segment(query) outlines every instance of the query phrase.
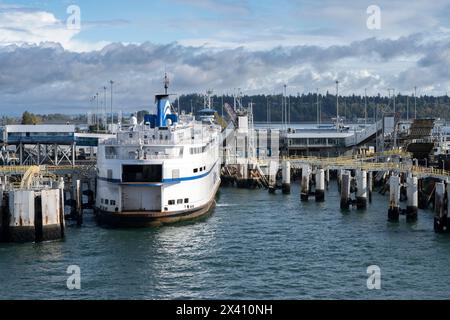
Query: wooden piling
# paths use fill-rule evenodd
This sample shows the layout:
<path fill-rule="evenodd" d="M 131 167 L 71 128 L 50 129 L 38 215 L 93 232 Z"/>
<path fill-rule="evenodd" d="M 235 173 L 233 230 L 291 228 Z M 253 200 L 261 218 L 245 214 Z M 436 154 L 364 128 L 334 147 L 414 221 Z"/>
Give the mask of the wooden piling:
<path fill-rule="evenodd" d="M 350 206 L 350 193 L 351 177 L 350 172 L 347 171 L 341 174 L 341 195 L 340 208 L 343 210 L 348 210 Z"/>
<path fill-rule="evenodd" d="M 302 172 L 301 191 L 301 201 L 308 201 L 309 197 L 309 191 L 310 179 L 309 181 L 311 171 L 310 167 L 306 165 L 305 164 L 302 168 Z"/>
<path fill-rule="evenodd" d="M 367 172 L 358 170 L 356 173 L 356 178 L 357 188 L 356 197 L 357 209 L 362 210 L 367 208 Z"/>
<path fill-rule="evenodd" d="M 282 192 L 285 194 L 290 194 L 291 190 L 291 165 L 289 161 L 284 161 L 282 165 Z"/>
<path fill-rule="evenodd" d="M 418 178 L 416 177 L 409 176 L 407 179 L 407 199 L 406 218 L 407 222 L 413 222 L 417 221 L 418 213 Z"/>
<path fill-rule="evenodd" d="M 322 169 L 317 169 L 316 172 L 315 180 L 316 184 L 315 189 L 315 196 L 316 202 L 324 202 L 325 200 L 325 171 Z"/>
<path fill-rule="evenodd" d="M 400 196 L 400 177 L 396 175 L 392 175 L 389 180 L 390 190 L 390 203 L 388 213 L 388 220 L 391 222 L 398 222 L 399 220 L 400 210 L 399 206 Z"/>

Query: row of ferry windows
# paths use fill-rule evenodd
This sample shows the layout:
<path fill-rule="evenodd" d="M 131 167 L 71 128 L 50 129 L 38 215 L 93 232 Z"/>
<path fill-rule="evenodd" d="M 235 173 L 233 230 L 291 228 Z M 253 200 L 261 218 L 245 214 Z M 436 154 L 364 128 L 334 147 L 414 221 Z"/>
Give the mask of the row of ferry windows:
<path fill-rule="evenodd" d="M 166 139 L 164 140 L 169 140 L 169 136 L 168 135 L 164 135 L 166 136 L 160 134 L 159 137 L 160 140 Z M 150 136 L 144 135 L 144 139 L 149 139 L 150 137 Z M 153 135 L 151 137 L 154 141 L 157 138 L 155 137 L 157 136 Z M 129 138 L 133 138 L 133 133 L 130 133 L 129 136 Z"/>
<path fill-rule="evenodd" d="M 107 205 L 112 205 L 112 206 L 116 205 L 116 201 L 114 200 L 105 199 L 101 198 L 101 203 Z"/>
<path fill-rule="evenodd" d="M 206 171 L 206 166 L 203 167 L 199 168 L 197 168 L 193 169 L 193 172 L 196 173 Z"/>
<path fill-rule="evenodd" d="M 168 205 L 183 204 L 183 199 L 178 199 L 177 201 L 173 200 L 169 200 L 168 203 Z M 185 198 L 187 199 L 184 199 L 184 203 L 187 204 L 189 203 L 189 198 Z"/>

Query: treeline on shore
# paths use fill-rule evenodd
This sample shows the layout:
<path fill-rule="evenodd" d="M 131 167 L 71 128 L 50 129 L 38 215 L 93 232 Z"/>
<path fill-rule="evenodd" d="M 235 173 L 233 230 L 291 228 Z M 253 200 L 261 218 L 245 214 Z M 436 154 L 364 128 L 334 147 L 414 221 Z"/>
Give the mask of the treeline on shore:
<path fill-rule="evenodd" d="M 416 99 L 412 96 L 398 95 L 395 98 L 395 110 L 404 120 L 408 117 L 408 104 L 409 106 L 409 118 L 414 118 L 416 110 L 418 118 L 424 118 L 429 117 L 445 119 L 450 119 L 450 96 L 444 96 L 439 97 L 429 96 L 421 96 Z M 273 122 L 279 122 L 282 118 L 282 107 L 283 95 L 253 95 L 251 96 L 242 96 L 241 100 L 243 106 L 247 106 L 253 102 L 254 121 L 261 122 L 265 122 L 269 119 Z M 317 121 L 317 94 L 313 93 L 286 97 L 287 103 L 290 107 L 290 116 L 291 122 L 313 122 Z M 339 115 L 344 117 L 349 121 L 353 121 L 358 118 L 365 118 L 365 97 L 357 95 L 339 97 Z M 394 101 L 388 97 L 378 96 L 367 97 L 367 114 L 368 118 L 374 118 L 376 109 L 379 118 L 383 111 L 392 110 Z M 336 95 L 328 94 L 319 94 L 320 117 L 323 122 L 329 121 L 336 116 Z M 192 110 L 196 111 L 204 107 L 204 95 L 191 94 L 181 96 L 179 104 L 182 111 L 189 112 Z M 212 104 L 214 109 L 220 114 L 222 113 L 222 102 L 233 105 L 234 101 L 233 96 L 227 95 L 223 96 L 212 96 Z"/>
<path fill-rule="evenodd" d="M 290 110 L 290 122 L 317 122 L 317 100 L 319 102 L 321 122 L 327 122 L 336 117 L 336 95 L 311 93 L 286 97 L 286 102 Z M 395 111 L 403 119 L 414 118 L 417 113 L 417 118 L 433 118 L 450 119 L 450 97 L 446 95 L 438 97 L 432 96 L 421 96 L 416 99 L 412 96 L 398 95 L 395 98 Z M 282 104 L 284 99 L 282 95 L 246 95 L 241 97 L 242 106 L 247 107 L 251 102 L 253 105 L 254 121 L 259 122 L 280 122 L 282 118 Z M 61 113 L 55 114 L 35 114 L 26 110 L 20 117 L 1 117 L 1 125 L 11 124 L 72 123 L 87 123 L 87 114 L 71 115 Z M 346 118 L 349 122 L 365 117 L 365 110 L 366 100 L 364 96 L 357 95 L 339 96 L 339 115 Z M 394 101 L 391 97 L 377 96 L 367 96 L 367 115 L 369 119 L 381 116 L 383 112 L 393 111 Z M 181 111 L 188 113 L 200 111 L 205 105 L 205 96 L 200 94 L 180 95 L 179 100 L 172 101 L 175 107 L 179 107 Z M 211 97 L 212 106 L 220 115 L 227 112 L 221 106 L 226 103 L 234 105 L 234 97 L 230 95 L 220 96 L 216 95 Z M 140 122 L 149 111 L 142 106 L 134 110 L 141 110 L 136 113 Z M 132 107 L 127 107 L 131 114 Z"/>

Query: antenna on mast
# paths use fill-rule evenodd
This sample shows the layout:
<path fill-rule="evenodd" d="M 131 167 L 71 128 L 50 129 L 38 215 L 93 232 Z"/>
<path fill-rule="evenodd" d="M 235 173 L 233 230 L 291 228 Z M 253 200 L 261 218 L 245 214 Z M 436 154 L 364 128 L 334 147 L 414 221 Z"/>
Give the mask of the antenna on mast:
<path fill-rule="evenodd" d="M 167 95 L 170 82 L 168 77 L 167 73 L 165 73 L 164 82 L 165 94 Z"/>

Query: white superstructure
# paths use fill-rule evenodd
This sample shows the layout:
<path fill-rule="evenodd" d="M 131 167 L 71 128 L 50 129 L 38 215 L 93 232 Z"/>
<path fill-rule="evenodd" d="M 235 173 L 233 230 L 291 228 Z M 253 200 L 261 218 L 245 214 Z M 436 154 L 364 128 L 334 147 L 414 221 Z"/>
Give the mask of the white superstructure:
<path fill-rule="evenodd" d="M 113 225 L 135 226 L 156 225 L 194 218 L 209 212 L 215 201 L 215 196 L 220 184 L 220 163 L 219 159 L 220 127 L 213 123 L 198 122 L 191 116 L 179 116 L 173 112 L 168 94 L 156 96 L 157 114 L 146 117 L 143 123 L 132 122 L 132 126 L 125 130 L 120 130 L 115 138 L 104 141 L 98 148 L 98 171 L 96 205 L 96 211 L 100 222 Z"/>

